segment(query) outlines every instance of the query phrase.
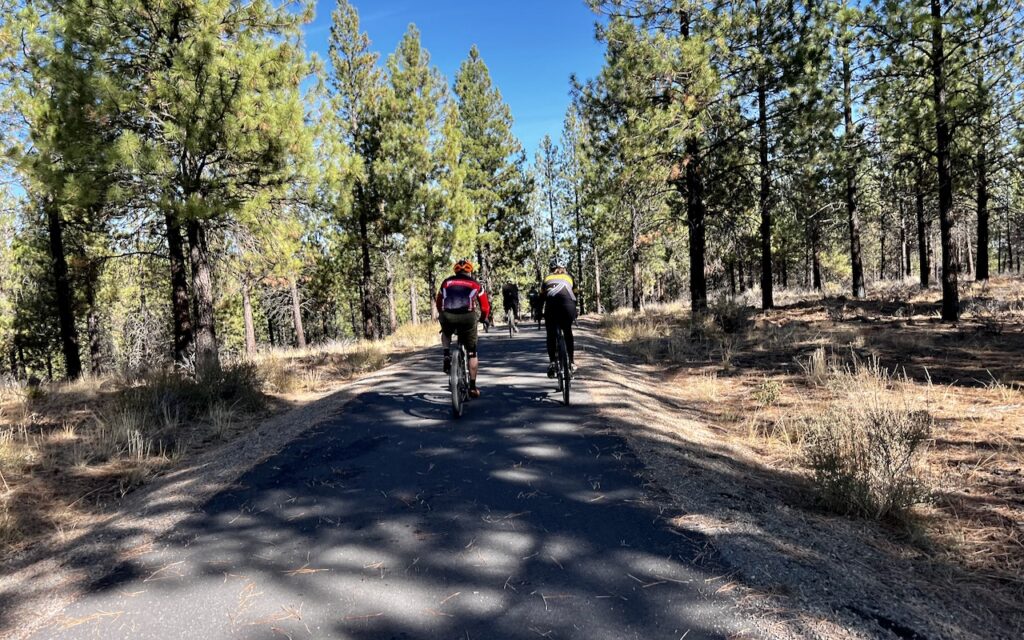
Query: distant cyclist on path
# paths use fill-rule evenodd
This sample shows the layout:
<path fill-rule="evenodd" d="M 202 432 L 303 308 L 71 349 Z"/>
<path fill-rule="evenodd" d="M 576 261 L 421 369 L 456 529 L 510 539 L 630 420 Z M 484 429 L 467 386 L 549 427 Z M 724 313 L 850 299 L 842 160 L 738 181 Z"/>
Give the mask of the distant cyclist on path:
<path fill-rule="evenodd" d="M 516 321 L 520 320 L 520 294 L 518 285 L 511 282 L 506 284 L 502 288 L 502 297 L 503 309 L 507 311 L 511 310 Z"/>
<path fill-rule="evenodd" d="M 481 397 L 477 386 L 478 364 L 478 335 L 477 324 L 481 321 L 486 322 L 490 320 L 491 308 L 488 297 L 481 284 L 472 276 L 473 264 L 466 260 L 459 260 L 453 267 L 454 274 L 443 281 L 436 296 L 435 303 L 438 310 L 441 327 L 443 352 L 443 367 L 445 374 L 451 370 L 451 335 L 455 333 L 466 350 L 469 367 L 470 386 L 469 395 L 473 398 Z"/>
<path fill-rule="evenodd" d="M 561 328 L 565 340 L 570 366 L 570 375 L 575 373 L 576 367 L 574 361 L 574 338 L 571 326 L 577 317 L 576 298 L 573 290 L 574 282 L 563 264 L 558 259 L 551 259 L 550 272 L 544 279 L 541 295 L 541 303 L 546 325 L 547 348 L 549 359 L 548 378 L 554 378 L 557 370 L 557 330 Z"/>

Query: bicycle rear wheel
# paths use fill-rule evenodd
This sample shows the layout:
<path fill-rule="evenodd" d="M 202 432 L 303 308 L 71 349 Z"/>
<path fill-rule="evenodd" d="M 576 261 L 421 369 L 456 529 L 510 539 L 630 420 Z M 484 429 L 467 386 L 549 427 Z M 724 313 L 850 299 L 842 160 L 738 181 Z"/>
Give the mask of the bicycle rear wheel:
<path fill-rule="evenodd" d="M 568 359 L 567 348 L 561 328 L 558 331 L 558 362 L 559 378 L 564 404 L 569 406 L 570 402 L 571 374 Z"/>
<path fill-rule="evenodd" d="M 456 345 L 458 349 L 451 365 L 449 382 L 450 388 L 453 414 L 456 418 L 461 417 L 463 408 L 462 382 L 463 376 L 462 369 L 465 365 L 461 345 Z"/>

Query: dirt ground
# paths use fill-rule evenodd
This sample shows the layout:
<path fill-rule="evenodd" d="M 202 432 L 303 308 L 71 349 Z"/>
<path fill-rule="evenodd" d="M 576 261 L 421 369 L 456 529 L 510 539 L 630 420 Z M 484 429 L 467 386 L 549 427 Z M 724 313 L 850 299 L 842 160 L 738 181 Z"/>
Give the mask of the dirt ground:
<path fill-rule="evenodd" d="M 694 530 L 713 537 L 720 552 L 736 567 L 735 588 L 746 589 L 768 617 L 799 637 L 1020 638 L 1024 632 L 1024 358 L 1024 282 L 999 280 L 964 291 L 964 320 L 954 326 L 939 322 L 936 292 L 917 293 L 912 285 L 891 285 L 863 301 L 794 295 L 769 314 L 727 308 L 729 333 L 716 328 L 695 332 L 687 309 L 674 305 L 592 321 L 589 351 L 603 412 L 616 422 L 685 515 L 679 522 L 681 531 Z M 888 382 L 878 393 L 929 415 L 933 426 L 919 460 L 927 497 L 898 518 L 875 519 L 835 514 L 823 505 L 804 456 L 802 424 L 826 414 L 859 391 L 858 376 L 845 374 L 868 363 L 886 373 Z"/>
<path fill-rule="evenodd" d="M 208 383 L 196 383 L 178 374 L 162 370 L 88 377 L 69 383 L 44 383 L 33 388 L 24 382 L 0 381 L 0 565 L 33 552 L 35 548 L 68 544 L 85 531 L 117 512 L 126 498 L 141 487 L 182 467 L 196 456 L 234 440 L 250 436 L 254 426 L 304 404 L 359 377 L 378 370 L 404 354 L 437 341 L 435 326 L 409 325 L 384 342 L 341 342 L 304 349 L 279 349 L 259 354 L 253 361 L 226 363 L 224 377 Z"/>

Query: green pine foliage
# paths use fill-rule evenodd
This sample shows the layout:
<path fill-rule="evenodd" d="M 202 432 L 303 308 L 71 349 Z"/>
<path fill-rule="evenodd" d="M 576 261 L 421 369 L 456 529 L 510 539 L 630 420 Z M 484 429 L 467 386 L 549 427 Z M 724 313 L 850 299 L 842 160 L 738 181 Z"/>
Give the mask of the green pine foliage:
<path fill-rule="evenodd" d="M 569 264 L 586 312 L 688 298 L 694 314 L 705 314 L 715 298 L 749 294 L 770 308 L 777 286 L 866 294 L 884 280 L 905 279 L 943 291 L 943 318 L 957 319 L 959 283 L 1019 270 L 1024 243 L 1024 11 L 1019 2 L 728 0 L 585 0 L 597 12 L 596 35 L 605 48 L 604 65 L 593 78 L 567 78 L 573 99 L 560 130 L 549 131 L 536 149 L 524 149 L 513 132 L 513 114 L 476 46 L 450 79 L 438 71 L 413 24 L 392 52 L 378 52 L 351 2 L 341 0 L 333 12 L 326 60 L 308 54 L 300 30 L 313 17 L 313 3 L 276 0 L 0 0 L 0 347 L 0 370 L 18 377 L 55 378 L 174 365 L 203 377 L 225 359 L 249 358 L 262 349 L 388 335 L 402 323 L 427 321 L 433 314 L 432 295 L 454 259 L 470 258 L 490 291 L 512 281 L 527 289 L 542 277 L 552 256 Z"/>

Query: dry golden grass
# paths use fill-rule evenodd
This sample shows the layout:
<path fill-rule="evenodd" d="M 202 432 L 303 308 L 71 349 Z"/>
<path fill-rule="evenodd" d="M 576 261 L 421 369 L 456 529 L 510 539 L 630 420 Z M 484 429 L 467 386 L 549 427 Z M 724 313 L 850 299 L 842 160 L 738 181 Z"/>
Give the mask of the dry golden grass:
<path fill-rule="evenodd" d="M 65 535 L 109 513 L 128 492 L 173 467 L 181 458 L 240 436 L 261 418 L 286 407 L 288 402 L 307 400 L 310 393 L 326 391 L 341 383 L 387 365 L 394 355 L 438 342 L 436 325 L 404 326 L 384 342 L 341 341 L 302 350 L 276 349 L 259 355 L 254 362 L 228 362 L 221 373 L 196 382 L 171 371 L 154 371 L 142 377 L 88 376 L 71 383 L 47 383 L 34 387 L 11 381 L 0 382 L 0 554 L 51 537 Z"/>
<path fill-rule="evenodd" d="M 749 447 L 769 464 L 813 474 L 808 467 L 808 436 L 838 424 L 846 428 L 832 436 L 857 434 L 862 445 L 868 433 L 863 425 L 905 426 L 909 437 L 921 425 L 909 417 L 926 410 L 930 433 L 912 462 L 914 477 L 927 482 L 928 498 L 909 509 L 917 541 L 983 579 L 994 579 L 998 585 L 1024 593 L 1024 454 L 1024 304 L 1024 280 L 998 277 L 986 285 L 972 284 L 962 287 L 963 319 L 955 326 L 938 321 L 938 291 L 921 291 L 912 281 L 875 285 L 865 301 L 793 291 L 775 295 L 779 309 L 754 315 L 753 323 L 740 331 L 725 332 L 720 324 L 694 332 L 685 307 L 647 309 L 641 314 L 618 313 L 602 320 L 603 335 L 622 344 L 643 361 L 667 366 L 675 393 L 718 434 Z M 741 301 L 758 304 L 756 292 L 748 292 Z"/>
<path fill-rule="evenodd" d="M 431 322 L 417 325 L 402 325 L 395 333 L 381 341 L 353 340 L 338 340 L 319 345 L 313 345 L 305 349 L 274 349 L 262 352 L 253 359 L 270 392 L 285 396 L 303 392 L 317 392 L 359 375 L 377 370 L 388 364 L 393 355 L 439 343 L 437 326 Z"/>

